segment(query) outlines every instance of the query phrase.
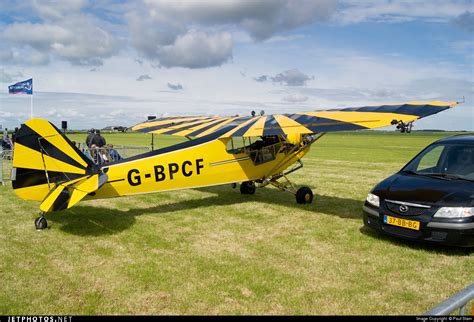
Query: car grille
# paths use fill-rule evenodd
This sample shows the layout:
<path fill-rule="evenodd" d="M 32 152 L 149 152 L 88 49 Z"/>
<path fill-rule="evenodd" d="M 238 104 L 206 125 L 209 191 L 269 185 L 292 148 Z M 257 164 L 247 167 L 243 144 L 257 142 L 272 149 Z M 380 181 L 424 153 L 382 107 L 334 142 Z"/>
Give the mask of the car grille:
<path fill-rule="evenodd" d="M 408 229 L 394 226 L 384 225 L 383 230 L 388 233 L 399 236 L 410 238 L 419 238 L 423 237 L 422 232 Z"/>
<path fill-rule="evenodd" d="M 385 203 L 388 209 L 392 212 L 402 216 L 416 216 L 424 214 L 425 212 L 429 210 L 430 209 L 418 207 L 412 206 L 408 206 L 408 210 L 405 212 L 401 212 L 400 209 L 400 204 L 393 203 L 388 201 L 385 202 Z"/>

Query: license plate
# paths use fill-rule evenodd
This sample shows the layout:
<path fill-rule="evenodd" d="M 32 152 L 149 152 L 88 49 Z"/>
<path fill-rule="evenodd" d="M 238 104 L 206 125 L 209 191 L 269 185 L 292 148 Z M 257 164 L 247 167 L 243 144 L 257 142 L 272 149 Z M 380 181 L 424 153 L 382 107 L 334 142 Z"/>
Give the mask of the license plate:
<path fill-rule="evenodd" d="M 387 224 L 397 226 L 414 230 L 419 230 L 420 228 L 420 222 L 416 221 L 408 220 L 400 218 L 398 218 L 390 216 L 384 216 L 384 223 Z"/>

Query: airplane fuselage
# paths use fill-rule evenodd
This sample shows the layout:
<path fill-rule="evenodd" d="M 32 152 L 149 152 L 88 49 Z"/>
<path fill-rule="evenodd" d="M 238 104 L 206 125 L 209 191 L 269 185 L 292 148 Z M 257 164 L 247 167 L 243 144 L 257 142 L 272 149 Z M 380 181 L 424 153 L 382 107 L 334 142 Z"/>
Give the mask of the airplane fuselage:
<path fill-rule="evenodd" d="M 117 163 L 103 166 L 102 170 L 108 175 L 108 181 L 92 196 L 87 199 L 107 198 L 121 196 L 191 188 L 228 184 L 265 178 L 280 173 L 304 156 L 309 151 L 309 145 L 301 149 L 295 149 L 290 151 L 282 149 L 276 152 L 273 160 L 258 164 L 245 152 L 234 154 L 225 149 L 229 139 L 216 139 L 201 143 L 182 147 L 177 144 L 176 149 L 166 148 L 154 155 L 144 155 Z"/>

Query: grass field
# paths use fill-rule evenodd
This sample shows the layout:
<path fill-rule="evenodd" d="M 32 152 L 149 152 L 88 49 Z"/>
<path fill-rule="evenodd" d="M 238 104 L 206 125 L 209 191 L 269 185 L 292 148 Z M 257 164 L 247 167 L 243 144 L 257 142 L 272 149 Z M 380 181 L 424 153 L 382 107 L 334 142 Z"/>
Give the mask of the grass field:
<path fill-rule="evenodd" d="M 361 208 L 368 191 L 381 180 L 396 171 L 426 145 L 449 134 L 437 133 L 413 133 L 409 135 L 380 132 L 326 134 L 303 160 L 306 167 L 290 176 L 297 185 L 309 185 L 316 194 L 312 205 L 298 205 L 293 196 L 270 188 L 258 190 L 255 195 L 241 195 L 237 189 L 226 186 L 152 194 L 116 199 L 83 202 L 70 210 L 46 215 L 51 229 L 36 231 L 33 223 L 38 211 L 38 203 L 21 201 L 15 197 L 11 187 L 0 187 L 1 220 L 0 227 L 0 314 L 370 314 L 421 314 L 474 281 L 474 258 L 470 250 L 412 243 L 376 234 L 363 228 Z M 129 145 L 148 145 L 151 137 L 140 134 L 104 134 L 108 142 Z M 174 137 L 157 136 L 159 147 L 179 141 Z M 83 142 L 86 135 L 72 135 L 72 139 Z"/>

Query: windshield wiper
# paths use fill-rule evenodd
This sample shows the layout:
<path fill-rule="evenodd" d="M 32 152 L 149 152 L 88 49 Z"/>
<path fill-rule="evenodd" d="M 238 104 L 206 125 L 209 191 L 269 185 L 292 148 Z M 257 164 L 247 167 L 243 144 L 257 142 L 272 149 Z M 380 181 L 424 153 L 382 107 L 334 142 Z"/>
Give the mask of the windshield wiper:
<path fill-rule="evenodd" d="M 442 178 L 449 180 L 459 180 L 474 181 L 472 180 L 467 178 L 459 175 L 446 173 L 428 173 L 425 175 Z"/>
<path fill-rule="evenodd" d="M 464 176 L 455 174 L 445 174 L 444 173 L 445 177 L 450 178 L 454 180 L 461 180 L 472 181 L 470 182 L 474 181 L 473 179 L 469 179 Z"/>
<path fill-rule="evenodd" d="M 415 175 L 432 177 L 441 179 L 446 180 L 463 180 L 473 182 L 474 180 L 466 178 L 466 177 L 454 174 L 444 173 L 429 173 L 417 172 L 410 170 L 402 170 L 401 172 L 405 174 Z"/>
<path fill-rule="evenodd" d="M 419 175 L 423 175 L 425 176 L 437 178 L 445 180 L 453 180 L 453 178 L 447 177 L 446 174 L 440 173 L 424 173 Z"/>
<path fill-rule="evenodd" d="M 447 178 L 441 173 L 432 173 L 416 172 L 412 170 L 403 170 L 402 173 L 407 174 L 413 175 L 424 176 L 433 177 L 445 180 L 451 180 L 451 178 Z"/>

